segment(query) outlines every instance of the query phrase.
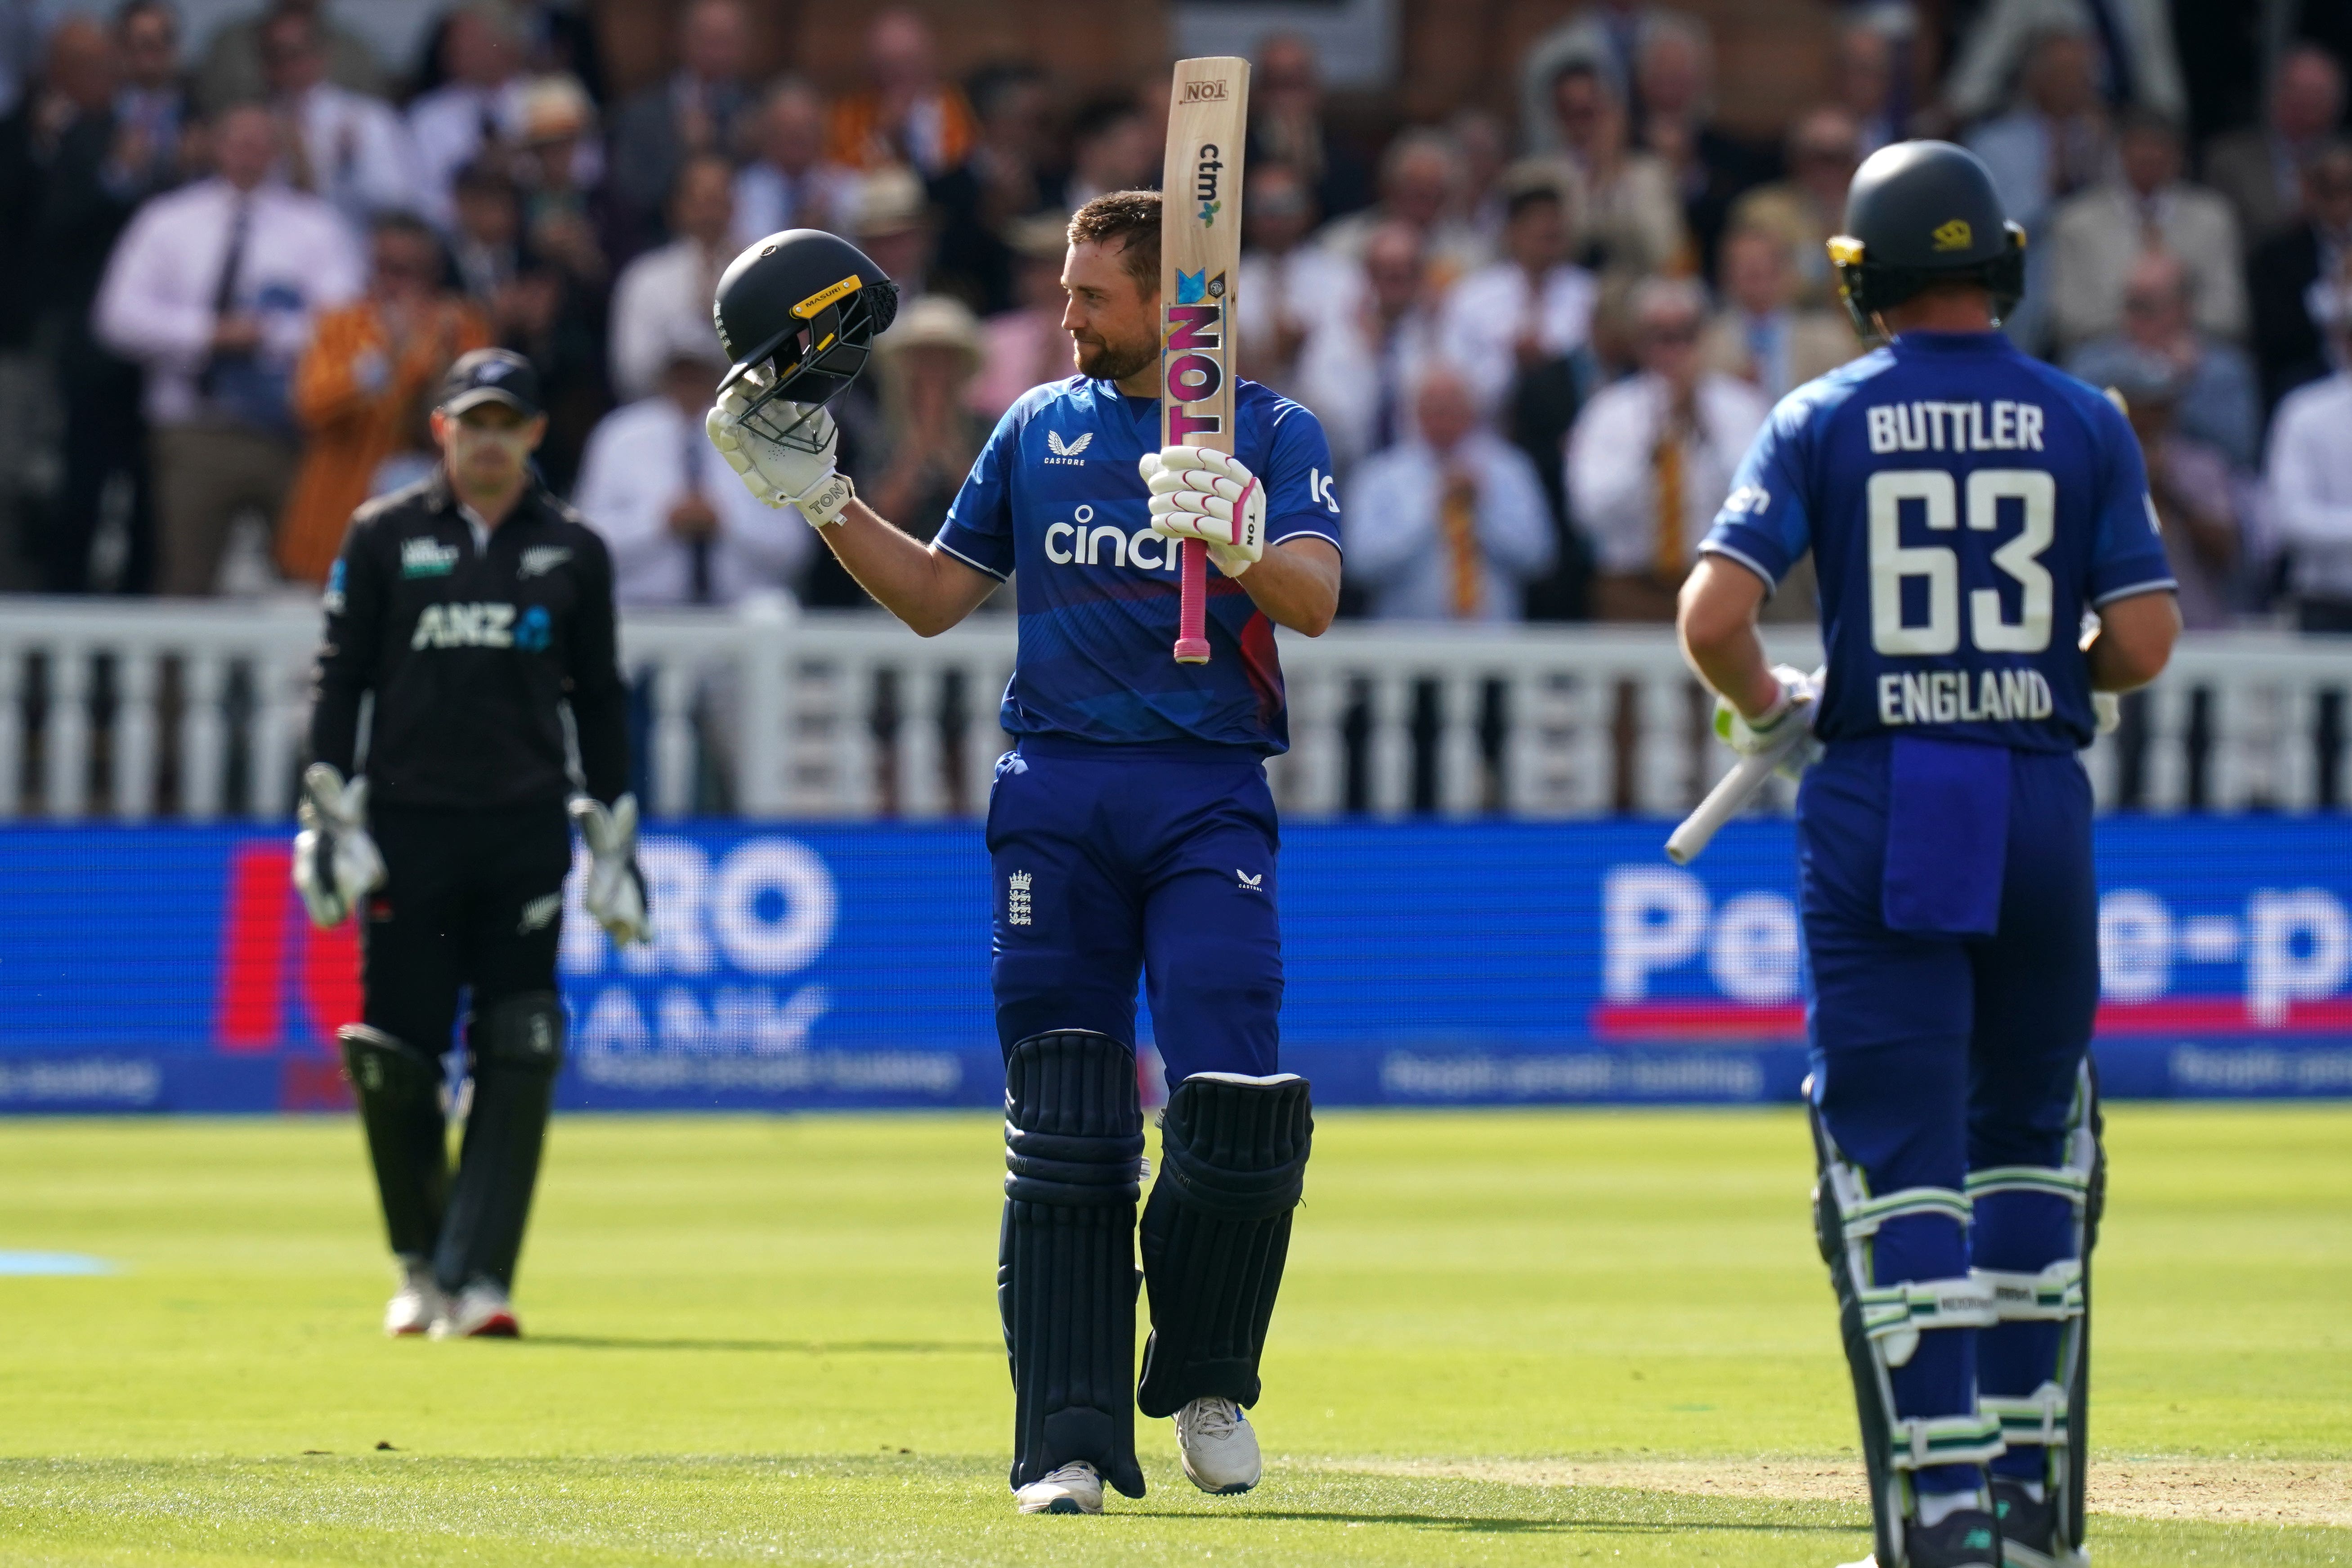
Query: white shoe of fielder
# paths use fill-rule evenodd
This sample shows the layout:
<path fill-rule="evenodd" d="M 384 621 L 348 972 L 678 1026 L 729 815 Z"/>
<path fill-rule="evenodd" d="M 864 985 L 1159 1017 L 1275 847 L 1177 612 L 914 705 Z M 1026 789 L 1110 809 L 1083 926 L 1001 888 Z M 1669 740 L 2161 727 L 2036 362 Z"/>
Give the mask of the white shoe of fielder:
<path fill-rule="evenodd" d="M 1221 1396 L 1205 1396 L 1188 1403 L 1173 1418 L 1184 1473 L 1201 1490 L 1216 1495 L 1240 1494 L 1254 1489 L 1262 1477 L 1262 1460 L 1255 1432 L 1238 1405 Z"/>
<path fill-rule="evenodd" d="M 1096 1468 L 1088 1462 L 1077 1461 L 1064 1465 L 1043 1479 L 1016 1489 L 1015 1498 L 1019 1511 L 1025 1513 L 1071 1514 L 1101 1514 L 1103 1508 L 1103 1485 Z"/>
<path fill-rule="evenodd" d="M 387 1304 L 383 1328 L 388 1337 L 424 1336 L 445 1310 L 445 1300 L 427 1264 L 404 1264 L 401 1286 Z"/>
<path fill-rule="evenodd" d="M 506 1291 L 488 1279 L 478 1279 L 448 1300 L 442 1315 L 434 1321 L 430 1333 L 435 1340 L 473 1337 L 518 1338 L 520 1334 L 519 1322 Z"/>

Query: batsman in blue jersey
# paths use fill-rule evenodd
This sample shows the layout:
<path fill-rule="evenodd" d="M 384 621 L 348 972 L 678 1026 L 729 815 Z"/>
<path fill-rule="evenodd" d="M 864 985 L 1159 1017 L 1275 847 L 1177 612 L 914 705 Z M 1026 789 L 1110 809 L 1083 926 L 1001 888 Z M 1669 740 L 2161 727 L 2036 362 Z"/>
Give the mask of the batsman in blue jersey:
<path fill-rule="evenodd" d="M 1005 1065 L 1008 1170 L 998 1285 L 1017 1403 L 1012 1483 L 1023 1512 L 1099 1513 L 1105 1483 L 1140 1498 L 1133 1413 L 1172 1417 L 1186 1475 L 1204 1491 L 1243 1493 L 1260 1479 L 1260 1452 L 1247 1418 L 1311 1139 L 1307 1083 L 1280 1070 L 1277 826 L 1262 761 L 1288 743 L 1276 626 L 1319 636 L 1335 615 L 1340 577 L 1339 506 L 1325 436 L 1313 414 L 1251 382 L 1239 384 L 1234 454 L 1160 445 L 1160 195 L 1129 191 L 1096 198 L 1074 216 L 1063 280 L 1078 375 L 1030 391 L 1000 421 L 929 548 L 858 503 L 834 467 L 832 422 L 800 401 L 807 374 L 855 374 L 843 300 L 888 300 L 887 281 L 831 250 L 784 275 L 776 263 L 819 248 L 788 233 L 747 250 L 719 285 L 720 330 L 750 368 L 730 379 L 709 424 L 714 443 L 763 500 L 797 505 L 875 599 L 926 637 L 958 624 L 1009 577 L 1017 584 L 1020 648 L 1001 720 L 1018 745 L 999 763 L 987 820 L 994 883 L 992 986 Z M 1139 1386 L 1134 1367 L 1137 1210 L 1145 1140 L 1134 1058 L 1139 979 L 1170 1080 L 1159 1176 L 1139 1219 L 1140 1255 L 1152 1325 Z M 1210 556 L 1207 665 L 1175 663 L 1179 540 L 1203 540 Z"/>
<path fill-rule="evenodd" d="M 1919 141 L 1884 148 L 1858 169 L 1832 258 L 1859 329 L 1889 343 L 1787 396 L 1751 447 L 1681 598 L 1685 654 L 1724 701 L 1724 730 L 1740 750 L 1779 749 L 1809 725 L 1797 809 L 1801 905 L 1808 968 L 1817 1234 L 1838 1294 L 1871 1490 L 1877 1568 L 2045 1568 L 2083 1563 L 2090 1258 L 2104 1179 L 2088 1049 L 2099 985 L 2089 786 L 2075 754 L 2094 740 L 2100 698 L 2156 678 L 2180 625 L 2137 445 L 2123 415 L 2100 393 L 2018 352 L 1994 326 L 2021 290 L 2023 234 L 2005 218 L 1986 169 L 1958 146 Z M 1821 680 L 1769 667 L 1754 628 L 1761 601 L 1809 550 L 1816 562 L 1827 662 Z"/>

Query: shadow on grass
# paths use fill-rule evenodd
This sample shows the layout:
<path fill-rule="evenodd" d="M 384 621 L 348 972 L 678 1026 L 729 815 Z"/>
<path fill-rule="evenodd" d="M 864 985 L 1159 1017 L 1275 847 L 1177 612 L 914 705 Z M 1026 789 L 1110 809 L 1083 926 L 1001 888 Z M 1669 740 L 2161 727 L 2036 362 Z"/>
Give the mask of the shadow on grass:
<path fill-rule="evenodd" d="M 519 1341 L 521 1345 L 531 1346 L 643 1352 L 705 1352 L 823 1355 L 828 1354 L 951 1355 L 983 1353 L 1003 1355 L 1003 1342 L 918 1341 L 803 1341 L 674 1338 L 640 1338 L 619 1336 L 532 1334 Z"/>
<path fill-rule="evenodd" d="M 1686 1531 L 1854 1533 L 1854 1528 L 1844 1524 L 1767 1521 L 1647 1521 L 1593 1518 L 1537 1518 L 1505 1516 L 1460 1516 L 1411 1512 L 1369 1512 L 1257 1510 L 1226 1512 L 1120 1508 L 1118 1515 L 1197 1521 L 1276 1521 L 1290 1522 L 1402 1526 L 1468 1533 L 1541 1533 L 1610 1532 L 1661 1536 Z"/>

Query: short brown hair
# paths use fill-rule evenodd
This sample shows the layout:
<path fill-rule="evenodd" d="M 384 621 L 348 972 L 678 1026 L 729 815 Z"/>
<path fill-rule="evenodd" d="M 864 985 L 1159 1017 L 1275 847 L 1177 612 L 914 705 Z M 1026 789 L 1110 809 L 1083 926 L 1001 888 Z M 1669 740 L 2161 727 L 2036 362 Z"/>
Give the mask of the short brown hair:
<path fill-rule="evenodd" d="M 1129 190 L 1102 194 L 1087 202 L 1072 216 L 1066 231 L 1072 246 L 1122 240 L 1122 268 L 1136 280 L 1139 290 L 1149 295 L 1160 287 L 1161 205 L 1161 193 L 1147 190 Z"/>

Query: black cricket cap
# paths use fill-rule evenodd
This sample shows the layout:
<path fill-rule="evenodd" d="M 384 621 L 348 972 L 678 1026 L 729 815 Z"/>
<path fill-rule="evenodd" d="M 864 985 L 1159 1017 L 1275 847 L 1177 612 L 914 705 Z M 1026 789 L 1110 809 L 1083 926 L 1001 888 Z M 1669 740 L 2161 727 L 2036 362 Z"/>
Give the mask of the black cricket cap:
<path fill-rule="evenodd" d="M 454 416 L 488 403 L 504 404 L 527 418 L 538 416 L 543 410 L 539 378 L 530 361 L 519 353 L 498 347 L 471 351 L 456 360 L 444 377 L 436 406 Z"/>

